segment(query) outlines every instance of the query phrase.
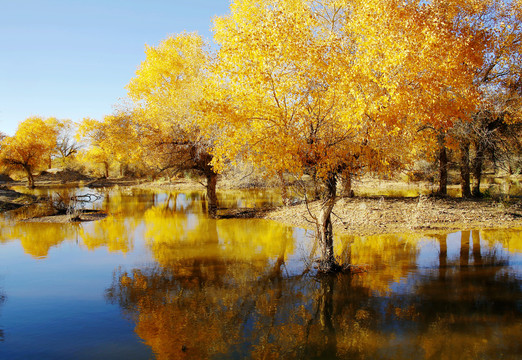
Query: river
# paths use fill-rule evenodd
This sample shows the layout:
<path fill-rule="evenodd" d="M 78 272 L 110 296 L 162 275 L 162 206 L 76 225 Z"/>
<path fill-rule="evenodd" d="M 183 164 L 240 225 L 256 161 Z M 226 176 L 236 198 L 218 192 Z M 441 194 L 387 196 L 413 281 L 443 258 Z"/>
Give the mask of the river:
<path fill-rule="evenodd" d="M 0 359 L 382 359 L 519 359 L 522 353 L 522 233 L 519 229 L 462 231 L 449 233 L 412 233 L 361 237 L 345 236 L 336 238 L 335 248 L 339 262 L 354 264 L 352 275 L 315 276 L 313 263 L 314 237 L 309 231 L 259 219 L 208 219 L 204 214 L 205 202 L 202 192 L 177 192 L 122 189 L 96 190 L 99 199 L 85 206 L 106 211 L 110 215 L 102 221 L 74 224 L 30 223 L 16 221 L 8 215 L 0 220 Z M 263 191 L 237 191 L 219 193 L 220 205 L 226 207 L 260 207 L 280 204 L 279 196 Z M 94 192 L 89 189 L 78 189 L 76 193 Z"/>

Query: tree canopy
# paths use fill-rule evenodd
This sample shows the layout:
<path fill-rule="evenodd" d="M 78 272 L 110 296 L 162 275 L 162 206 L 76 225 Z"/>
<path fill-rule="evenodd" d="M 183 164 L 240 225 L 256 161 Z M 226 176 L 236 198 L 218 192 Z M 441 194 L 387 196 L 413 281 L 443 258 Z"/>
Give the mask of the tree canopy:
<path fill-rule="evenodd" d="M 0 161 L 5 167 L 24 171 L 27 176 L 29 186 L 34 188 L 33 172 L 45 167 L 49 162 L 52 152 L 56 146 L 57 129 L 56 125 L 59 121 L 55 118 L 31 117 L 20 123 L 15 135 L 11 137 L 7 136 L 3 138 L 0 148 Z"/>

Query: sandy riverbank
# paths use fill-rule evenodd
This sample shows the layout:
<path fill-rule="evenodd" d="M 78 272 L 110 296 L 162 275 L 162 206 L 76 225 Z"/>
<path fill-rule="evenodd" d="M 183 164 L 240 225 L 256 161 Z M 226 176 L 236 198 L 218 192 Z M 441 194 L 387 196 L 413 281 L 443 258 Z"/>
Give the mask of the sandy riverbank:
<path fill-rule="evenodd" d="M 335 234 L 366 235 L 388 233 L 399 233 L 420 230 L 427 231 L 450 230 L 468 230 L 482 228 L 522 228 L 522 204 L 520 200 L 504 201 L 495 201 L 490 199 L 472 200 L 467 200 L 455 198 L 435 198 L 423 196 L 414 198 L 397 198 L 375 197 L 371 198 L 361 197 L 340 199 L 334 208 L 332 219 Z M 266 214 L 264 218 L 270 219 L 290 225 L 313 229 L 315 225 L 311 221 L 319 212 L 320 202 L 314 202 L 308 205 L 304 204 L 276 209 Z"/>

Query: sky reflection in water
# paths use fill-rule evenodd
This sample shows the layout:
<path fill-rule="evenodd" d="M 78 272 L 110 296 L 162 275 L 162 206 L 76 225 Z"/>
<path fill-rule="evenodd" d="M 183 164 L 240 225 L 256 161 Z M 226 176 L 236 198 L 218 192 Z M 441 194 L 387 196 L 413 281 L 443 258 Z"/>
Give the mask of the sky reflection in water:
<path fill-rule="evenodd" d="M 309 258 L 313 245 L 311 234 L 273 222 L 253 219 L 207 219 L 204 215 L 205 202 L 200 192 L 175 193 L 134 190 L 109 190 L 100 192 L 104 198 L 93 205 L 110 213 L 106 219 L 95 223 L 71 224 L 16 223 L 5 219 L 0 226 L 0 358 L 13 359 L 147 359 L 154 356 L 159 359 L 244 358 L 436 359 L 517 358 L 522 352 L 519 340 L 522 334 L 521 311 L 522 242 L 520 230 L 478 231 L 425 235 L 417 233 L 360 237 L 343 236 L 337 239 L 336 250 L 340 261 L 356 264 L 360 273 L 319 278 L 303 273 L 306 267 L 312 265 Z M 220 203 L 227 207 L 256 207 L 279 202 L 278 196 L 262 192 L 229 192 L 220 194 Z"/>

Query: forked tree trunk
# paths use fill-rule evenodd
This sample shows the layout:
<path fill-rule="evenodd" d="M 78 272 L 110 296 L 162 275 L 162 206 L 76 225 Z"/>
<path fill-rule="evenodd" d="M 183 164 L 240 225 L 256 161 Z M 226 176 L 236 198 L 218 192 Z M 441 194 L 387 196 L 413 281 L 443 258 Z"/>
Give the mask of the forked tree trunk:
<path fill-rule="evenodd" d="M 460 165 L 461 181 L 461 185 L 462 197 L 467 198 L 471 198 L 470 178 L 470 174 L 469 155 L 470 145 L 469 141 L 465 141 L 460 145 L 461 157 Z"/>
<path fill-rule="evenodd" d="M 337 182 L 336 175 L 332 174 L 326 179 L 325 184 L 326 188 L 324 197 L 321 203 L 321 207 L 319 216 L 317 220 L 317 228 L 319 244 L 321 251 L 321 256 L 319 262 L 319 272 L 328 273 L 334 272 L 338 270 L 340 266 L 335 262 L 333 243 L 333 234 L 331 216 L 332 211 L 336 201 L 336 186 Z"/>
<path fill-rule="evenodd" d="M 479 143 L 476 146 L 476 154 L 472 164 L 472 170 L 474 179 L 473 184 L 472 195 L 475 197 L 480 197 L 481 195 L 480 187 L 481 183 L 481 179 L 483 162 L 485 150 L 483 145 Z"/>
<path fill-rule="evenodd" d="M 447 150 L 445 144 L 441 144 L 439 155 L 439 186 L 438 195 L 446 196 L 447 194 L 448 168 L 448 163 Z"/>
<path fill-rule="evenodd" d="M 216 218 L 217 214 L 217 195 L 216 191 L 217 179 L 217 174 L 213 172 L 208 172 L 206 175 L 206 189 L 208 206 L 207 209 L 209 217 Z"/>

